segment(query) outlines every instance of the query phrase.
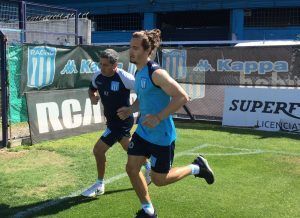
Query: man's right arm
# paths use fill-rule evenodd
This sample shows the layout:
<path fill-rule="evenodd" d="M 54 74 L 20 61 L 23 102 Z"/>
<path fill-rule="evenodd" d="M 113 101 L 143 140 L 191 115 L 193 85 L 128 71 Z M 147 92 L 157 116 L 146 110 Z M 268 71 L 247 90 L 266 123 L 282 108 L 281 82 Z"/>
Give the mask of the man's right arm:
<path fill-rule="evenodd" d="M 95 105 L 97 105 L 100 98 L 98 94 L 98 90 L 95 82 L 97 77 L 101 72 L 97 66 L 94 70 L 95 70 L 94 74 L 91 81 L 88 92 L 88 94 L 92 104 Z"/>
<path fill-rule="evenodd" d="M 95 105 L 97 105 L 100 98 L 97 92 L 97 89 L 93 89 L 89 88 L 88 93 L 90 99 L 92 104 Z"/>

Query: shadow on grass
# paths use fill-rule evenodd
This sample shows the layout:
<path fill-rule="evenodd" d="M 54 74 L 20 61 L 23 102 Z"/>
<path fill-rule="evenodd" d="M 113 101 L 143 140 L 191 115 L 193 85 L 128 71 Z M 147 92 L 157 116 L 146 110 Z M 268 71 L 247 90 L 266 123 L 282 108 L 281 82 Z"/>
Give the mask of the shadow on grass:
<path fill-rule="evenodd" d="M 273 138 L 287 138 L 291 139 L 300 140 L 300 134 L 296 134 L 281 132 L 271 132 L 256 130 L 250 128 L 234 127 L 224 127 L 223 128 L 221 124 L 212 123 L 197 121 L 184 122 L 182 121 L 176 121 L 176 128 L 188 129 L 205 130 L 224 132 L 232 134 L 250 135 L 254 135 L 259 137 L 260 139 Z"/>
<path fill-rule="evenodd" d="M 8 217 L 36 217 L 41 216 L 54 215 L 62 211 L 64 211 L 68 209 L 77 205 L 82 204 L 88 203 L 93 201 L 98 200 L 102 197 L 101 196 L 99 197 L 89 198 L 81 196 L 77 196 L 73 197 L 69 197 L 61 199 L 54 199 L 38 202 L 36 203 L 12 207 L 6 204 L 0 204 L 0 216 L 1 218 Z M 115 194 L 116 193 L 129 191 L 133 190 L 132 188 L 129 188 L 125 189 L 113 190 L 105 192 L 104 196 L 107 195 Z"/>
<path fill-rule="evenodd" d="M 128 189 L 123 189 L 115 190 L 107 191 L 106 190 L 105 195 L 115 194 L 116 193 L 122 192 L 131 191 L 134 189 L 132 188 L 126 188 Z"/>

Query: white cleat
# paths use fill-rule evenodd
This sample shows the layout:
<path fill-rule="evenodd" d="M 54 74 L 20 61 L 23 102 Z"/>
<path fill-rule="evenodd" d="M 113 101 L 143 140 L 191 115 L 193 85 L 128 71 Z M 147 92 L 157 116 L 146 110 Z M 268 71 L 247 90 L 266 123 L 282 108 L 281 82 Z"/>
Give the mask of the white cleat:
<path fill-rule="evenodd" d="M 104 184 L 96 183 L 82 193 L 81 194 L 82 196 L 89 197 L 94 197 L 99 195 L 103 195 L 105 191 L 105 187 Z"/>
<path fill-rule="evenodd" d="M 146 168 L 144 174 L 146 182 L 148 186 L 151 184 L 151 169 L 149 169 L 147 170 Z"/>

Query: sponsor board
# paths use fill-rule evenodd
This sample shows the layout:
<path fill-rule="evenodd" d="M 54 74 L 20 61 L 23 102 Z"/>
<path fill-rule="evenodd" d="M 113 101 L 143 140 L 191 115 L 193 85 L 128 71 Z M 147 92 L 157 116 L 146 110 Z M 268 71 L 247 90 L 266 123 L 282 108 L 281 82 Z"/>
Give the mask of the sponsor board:
<path fill-rule="evenodd" d="M 105 118 L 104 118 L 102 106 L 100 102 L 96 105 L 92 105 L 88 95 L 88 89 L 77 89 L 73 90 L 52 91 L 34 92 L 26 93 L 31 137 L 33 143 L 37 143 L 41 141 L 66 137 L 99 130 L 103 128 L 105 124 Z"/>
<path fill-rule="evenodd" d="M 263 88 L 241 88 L 231 87 L 225 89 L 225 101 L 223 115 L 223 126 L 231 126 L 250 127 L 261 130 L 272 131 L 283 131 L 300 133 L 300 89 L 285 89 Z"/>

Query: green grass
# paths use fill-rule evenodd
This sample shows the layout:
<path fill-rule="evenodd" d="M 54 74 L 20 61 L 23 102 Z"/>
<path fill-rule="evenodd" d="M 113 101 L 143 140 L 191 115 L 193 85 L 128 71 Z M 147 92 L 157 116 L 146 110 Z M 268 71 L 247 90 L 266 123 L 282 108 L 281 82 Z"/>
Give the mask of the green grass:
<path fill-rule="evenodd" d="M 164 187 L 156 187 L 152 184 L 149 188 L 153 203 L 160 217 L 300 217 L 300 136 L 288 134 L 254 131 L 242 129 L 224 128 L 214 125 L 177 123 L 177 129 L 178 137 L 175 154 L 189 150 L 188 154 L 175 158 L 174 167 L 189 164 L 195 156 L 193 153 L 204 153 L 209 161 L 216 174 L 216 184 L 209 186 L 203 181 L 191 176 L 177 183 Z M 44 142 L 33 146 L 23 146 L 0 152 L 0 217 L 11 216 L 19 212 L 58 198 L 87 187 L 95 181 L 96 175 L 96 168 L 92 150 L 94 143 L 102 133 L 97 132 L 60 140 Z M 140 205 L 127 176 L 106 186 L 106 194 L 97 198 L 87 199 L 76 196 L 64 199 L 61 203 L 31 214 L 30 216 L 71 217 L 133 217 Z M 120 145 L 115 145 L 108 153 L 106 179 L 124 172 L 127 156 Z M 201 149 L 190 150 L 199 145 L 204 145 Z M 237 154 L 244 153 L 257 152 L 254 154 Z"/>

